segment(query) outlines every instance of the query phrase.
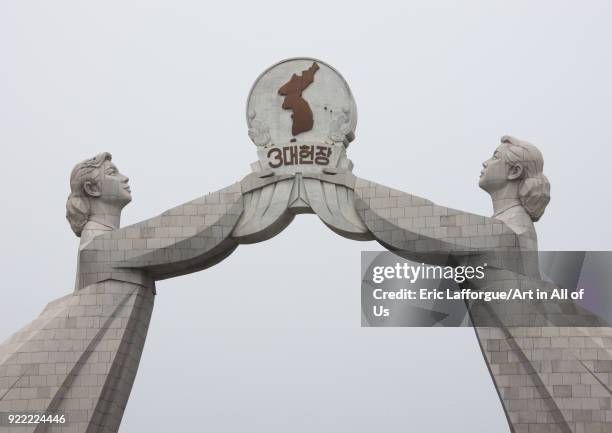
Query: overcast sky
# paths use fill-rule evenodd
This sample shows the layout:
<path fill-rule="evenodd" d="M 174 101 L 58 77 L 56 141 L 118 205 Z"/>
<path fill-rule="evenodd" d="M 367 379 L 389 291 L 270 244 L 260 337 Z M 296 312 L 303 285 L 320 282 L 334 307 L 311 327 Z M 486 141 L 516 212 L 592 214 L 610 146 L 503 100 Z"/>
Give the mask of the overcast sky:
<path fill-rule="evenodd" d="M 75 162 L 109 150 L 120 170 L 130 177 L 134 199 L 123 213 L 123 225 L 134 223 L 236 181 L 248 173 L 257 151 L 248 138 L 244 112 L 247 93 L 258 74 L 281 59 L 298 56 L 317 57 L 338 69 L 350 84 L 360 114 L 355 140 L 348 150 L 358 176 L 431 199 L 438 203 L 490 216 L 489 197 L 476 187 L 481 165 L 505 133 L 533 142 L 542 150 L 553 199 L 537 227 L 541 250 L 609 250 L 612 244 L 610 191 L 612 2 L 604 1 L 367 2 L 368 8 L 356 2 L 184 2 L 180 1 L 32 2 L 2 0 L 0 4 L 0 135 L 4 164 L 2 172 L 2 300 L 0 304 L 0 341 L 36 317 L 47 302 L 73 290 L 77 241 L 64 218 L 69 174 Z M 160 282 L 147 343 L 121 432 L 209 431 L 328 432 L 410 431 L 508 432 L 504 415 L 471 329 L 360 329 L 359 251 L 381 249 L 377 244 L 353 242 L 336 236 L 313 215 L 301 215 L 282 233 L 266 243 L 243 246 L 222 263 L 204 272 Z"/>

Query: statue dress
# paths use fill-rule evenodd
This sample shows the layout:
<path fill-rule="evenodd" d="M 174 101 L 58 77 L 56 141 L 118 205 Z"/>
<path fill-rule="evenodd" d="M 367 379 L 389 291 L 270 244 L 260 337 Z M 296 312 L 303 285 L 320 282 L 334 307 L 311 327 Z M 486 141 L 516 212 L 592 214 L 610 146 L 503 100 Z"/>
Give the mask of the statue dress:
<path fill-rule="evenodd" d="M 214 264 L 233 251 L 237 243 L 230 238 L 230 232 L 240 216 L 242 208 L 240 184 L 235 185 L 172 209 L 159 216 L 128 227 L 115 230 L 96 221 L 88 221 L 81 234 L 75 291 L 48 304 L 39 317 L 0 345 L 0 413 L 34 413 L 65 416 L 66 423 L 42 423 L 0 427 L 8 432 L 114 432 L 118 430 L 136 374 L 145 341 L 154 303 L 156 280 L 205 268 Z M 140 261 L 135 267 L 119 267 L 116 262 L 124 259 Z"/>
<path fill-rule="evenodd" d="M 610 402 L 612 383 L 612 328 L 603 320 L 571 302 L 523 303 L 469 302 L 467 306 L 481 350 L 512 432 L 557 432 L 612 431 L 612 408 Z M 536 229 L 522 207 L 514 206 L 490 218 L 436 205 L 428 200 L 371 182 L 358 179 L 355 188 L 355 206 L 368 229 L 383 246 L 410 260 L 434 264 L 436 260 L 450 259 L 459 264 L 488 262 L 487 277 L 479 287 L 516 288 L 537 288 L 543 291 L 551 291 L 558 287 L 539 278 Z"/>

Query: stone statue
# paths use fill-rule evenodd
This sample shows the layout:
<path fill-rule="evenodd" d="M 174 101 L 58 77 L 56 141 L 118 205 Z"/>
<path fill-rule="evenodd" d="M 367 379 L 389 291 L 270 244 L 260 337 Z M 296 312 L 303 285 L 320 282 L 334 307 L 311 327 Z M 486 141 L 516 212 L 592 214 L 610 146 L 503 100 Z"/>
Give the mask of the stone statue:
<path fill-rule="evenodd" d="M 612 366 L 610 347 L 612 331 L 608 323 L 571 302 L 494 303 L 468 302 L 467 306 L 484 358 L 497 390 L 512 432 L 562 432 L 603 431 L 610 426 L 610 394 Z M 543 157 L 533 145 L 505 135 L 491 158 L 483 163 L 479 186 L 491 195 L 494 212 L 492 219 L 436 205 L 425 199 L 358 179 L 355 186 L 356 205 L 360 216 L 374 237 L 385 247 L 410 260 L 434 264 L 442 257 L 464 265 L 475 258 L 479 263 L 488 262 L 487 279 L 471 284 L 473 291 L 482 288 L 534 288 L 550 292 L 558 287 L 554 284 L 542 281 L 538 264 L 537 237 L 533 223 L 541 217 L 550 199 L 550 186 L 543 172 Z"/>
<path fill-rule="evenodd" d="M 550 185 L 547 178 L 543 173 L 543 159 L 539 150 L 530 143 L 505 135 L 490 159 L 484 162 L 479 182 L 479 186 L 491 195 L 494 212 L 493 217 L 502 221 L 516 233 L 521 241 L 521 248 L 529 250 L 537 250 L 537 237 L 533 223 L 539 220 L 550 200 Z"/>
<path fill-rule="evenodd" d="M 437 205 L 431 201 L 356 177 L 346 151 L 354 136 L 357 118 L 356 106 L 348 85 L 337 71 L 320 60 L 302 58 L 283 61 L 264 72 L 252 87 L 247 104 L 249 135 L 257 147 L 258 160 L 251 165 L 252 171 L 239 182 L 131 226 L 120 227 L 120 211 L 132 200 L 127 177 L 119 173 L 108 152 L 77 164 L 70 177 L 71 192 L 67 204 L 67 217 L 75 234 L 80 237 L 75 292 L 50 303 L 38 318 L 0 345 L 0 412 L 33 412 L 65 415 L 70 425 L 46 424 L 7 427 L 10 431 L 118 432 L 140 359 L 154 304 L 155 281 L 206 269 L 227 257 L 239 244 L 261 242 L 278 234 L 300 213 L 316 214 L 332 231 L 353 240 L 375 240 L 388 249 L 411 260 L 435 264 L 450 259 L 461 264 L 486 257 L 493 283 L 501 285 L 536 284 L 545 290 L 555 285 L 541 280 L 537 258 L 537 236 L 533 225 L 542 215 L 550 199 L 550 187 L 543 173 L 543 157 L 533 145 L 506 135 L 492 157 L 484 163 L 479 185 L 492 196 L 494 217 L 486 217 Z M 554 314 L 544 314 L 536 308 L 518 312 L 487 305 L 468 305 L 482 351 L 513 432 L 601 431 L 610 422 L 611 332 L 607 325 L 578 328 L 574 320 L 593 319 L 576 308 L 569 316 L 560 304 Z M 301 71 L 317 72 L 298 95 L 309 108 L 306 128 L 297 128 L 278 90 Z M 536 326 L 524 326 L 525 317 L 535 320 Z"/>
<path fill-rule="evenodd" d="M 63 414 L 68 424 L 45 424 L 9 427 L 9 431 L 62 431 L 68 427 L 75 432 L 114 432 L 118 430 L 137 370 L 154 304 L 155 280 L 207 267 L 230 252 L 235 244 L 227 241 L 231 227 L 235 224 L 241 209 L 239 189 L 234 186 L 170 211 L 159 217 L 123 229 L 119 228 L 121 211 L 132 200 L 128 178 L 119 172 L 108 152 L 76 164 L 70 177 L 71 192 L 66 204 L 68 220 L 73 231 L 80 239 L 75 289 L 73 293 L 50 303 L 37 319 L 15 334 L 0 347 L 0 412 L 34 412 L 42 414 Z M 140 253 L 151 252 L 146 261 L 149 266 L 115 267 L 116 261 L 128 258 L 143 258 Z"/>
<path fill-rule="evenodd" d="M 82 162 L 75 166 L 70 177 L 71 192 L 66 204 L 68 220 L 74 233 L 84 242 L 91 240 L 93 236 L 90 231 L 114 229 L 119 227 L 120 216 L 121 210 L 132 200 L 130 188 L 128 184 L 129 178 L 119 173 L 116 167 L 112 162 L 112 156 L 106 152 L 100 154 L 93 158 Z"/>

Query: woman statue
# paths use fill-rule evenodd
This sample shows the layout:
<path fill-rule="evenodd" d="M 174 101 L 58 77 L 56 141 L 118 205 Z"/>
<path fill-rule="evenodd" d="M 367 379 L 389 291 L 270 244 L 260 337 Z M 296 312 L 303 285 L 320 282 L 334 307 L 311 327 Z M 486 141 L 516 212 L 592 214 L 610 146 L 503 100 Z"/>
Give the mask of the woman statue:
<path fill-rule="evenodd" d="M 129 179 L 118 171 L 109 153 L 101 153 L 76 165 L 70 176 L 70 195 L 67 201 L 67 218 L 73 231 L 80 239 L 76 284 L 73 293 L 49 303 L 39 317 L 15 334 L 0 346 L 0 412 L 13 413 L 26 412 L 58 416 L 57 423 L 23 424 L 8 427 L 10 431 L 26 431 L 117 432 L 135 377 L 146 336 L 154 303 L 155 280 L 189 272 L 210 266 L 231 252 L 237 244 L 229 235 L 241 212 L 241 190 L 237 184 L 173 209 L 157 217 L 126 228 L 120 228 L 121 210 L 132 200 Z M 146 264 L 132 268 L 115 267 L 116 261 L 128 258 L 141 259 L 146 254 Z M 64 424 L 58 421 L 63 414 Z"/>
<path fill-rule="evenodd" d="M 468 309 L 486 363 L 493 379 L 512 432 L 552 432 L 607 431 L 611 420 L 610 391 L 612 383 L 612 329 L 594 315 L 569 302 L 522 301 L 510 302 L 467 303 Z M 428 200 L 358 179 L 355 188 L 356 204 L 359 214 L 374 237 L 386 247 L 411 260 L 433 264 L 449 259 L 456 264 L 488 262 L 486 278 L 480 282 L 472 280 L 471 288 L 525 289 L 532 288 L 551 293 L 556 287 L 541 280 L 537 254 L 537 239 L 534 223 L 540 219 L 550 199 L 550 185 L 543 173 L 543 157 L 534 145 L 505 135 L 491 157 L 483 163 L 479 186 L 491 195 L 494 214 L 489 218 L 436 205 Z"/>
<path fill-rule="evenodd" d="M 71 191 L 66 204 L 66 216 L 74 233 L 81 238 L 81 245 L 91 240 L 100 231 L 116 230 L 119 226 L 121 210 L 132 200 L 129 184 L 129 178 L 119 173 L 116 167 L 112 162 L 112 157 L 110 153 L 104 152 L 91 159 L 86 160 L 76 165 L 72 171 L 70 178 Z"/>
<path fill-rule="evenodd" d="M 493 218 L 503 221 L 519 238 L 522 250 L 537 250 L 537 237 L 533 222 L 538 222 L 550 200 L 550 184 L 543 172 L 543 159 L 539 150 L 530 143 L 508 136 L 504 136 L 491 158 L 484 162 L 479 181 L 479 186 L 490 194 L 494 210 Z"/>

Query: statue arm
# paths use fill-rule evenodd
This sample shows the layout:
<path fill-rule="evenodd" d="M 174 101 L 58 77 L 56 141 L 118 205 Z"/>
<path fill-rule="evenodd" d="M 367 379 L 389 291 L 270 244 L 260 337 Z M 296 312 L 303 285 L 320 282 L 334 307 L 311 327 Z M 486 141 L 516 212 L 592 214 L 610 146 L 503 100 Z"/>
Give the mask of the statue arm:
<path fill-rule="evenodd" d="M 419 253 L 454 252 L 467 252 L 499 250 L 509 251 L 519 246 L 516 234 L 501 221 L 437 205 L 426 199 L 358 178 L 355 187 L 355 203 L 358 214 L 377 241 L 392 250 L 401 250 L 413 253 L 412 259 L 419 259 Z"/>
<path fill-rule="evenodd" d="M 239 182 L 228 187 L 171 209 L 158 216 L 95 238 L 92 246 L 95 251 L 106 250 L 110 255 L 111 266 L 120 273 L 122 269 L 139 269 L 145 271 L 155 280 L 163 279 L 204 269 L 217 263 L 228 255 L 237 247 L 238 243 L 230 236 L 243 211 L 242 191 Z"/>

